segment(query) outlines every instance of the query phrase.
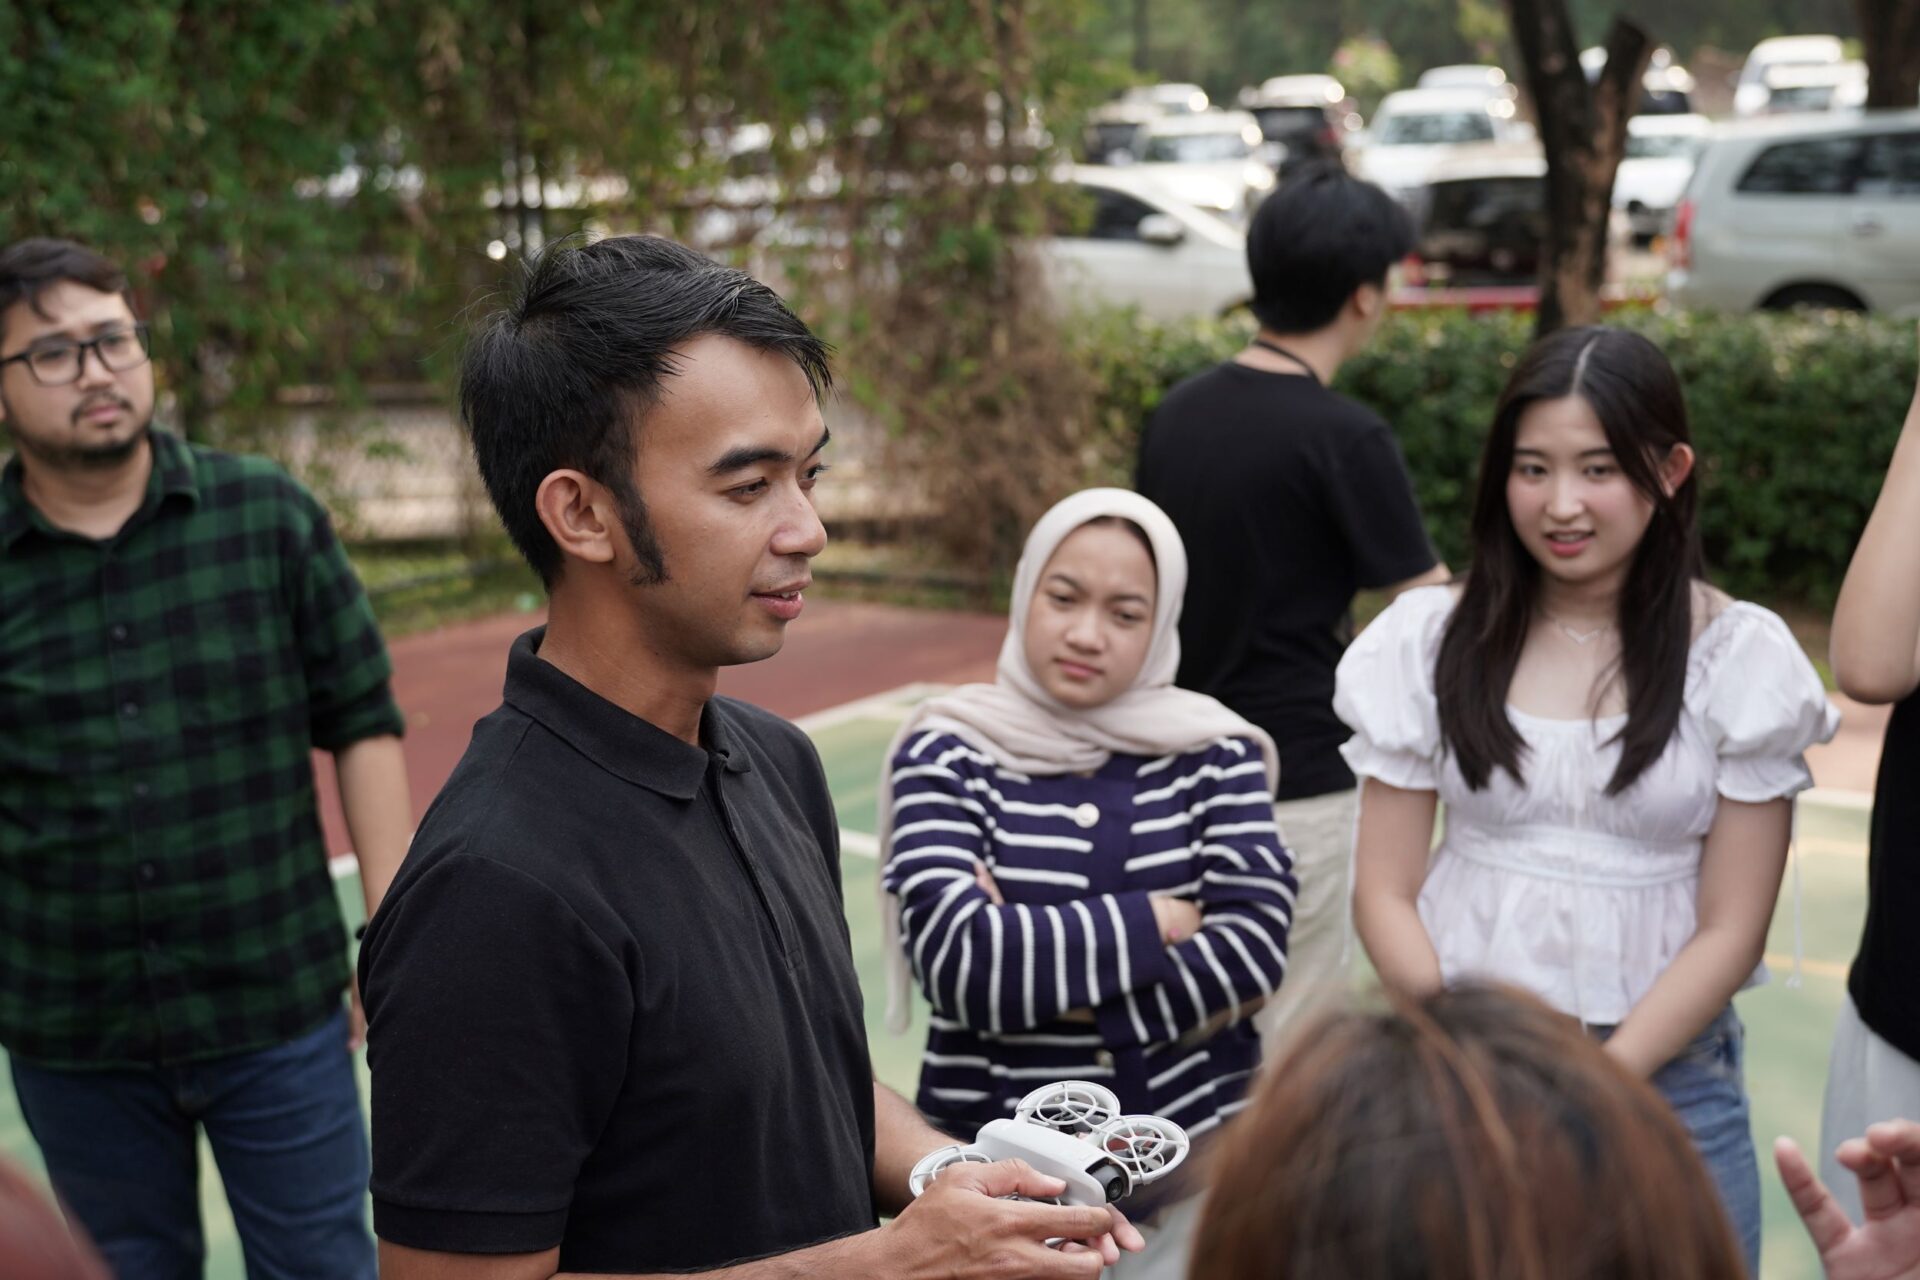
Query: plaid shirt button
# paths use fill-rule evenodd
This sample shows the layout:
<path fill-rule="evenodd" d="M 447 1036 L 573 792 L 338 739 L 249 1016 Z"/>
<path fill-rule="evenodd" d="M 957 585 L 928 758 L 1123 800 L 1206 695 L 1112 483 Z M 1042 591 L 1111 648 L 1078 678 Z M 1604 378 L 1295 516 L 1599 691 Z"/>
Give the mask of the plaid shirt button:
<path fill-rule="evenodd" d="M 123 643 L 129 638 L 130 632 L 128 627 L 123 624 L 115 624 L 110 631 L 110 635 L 113 641 Z"/>
<path fill-rule="evenodd" d="M 140 706 L 136 701 L 128 700 L 121 704 L 121 714 L 128 719 L 136 718 L 140 713 Z"/>

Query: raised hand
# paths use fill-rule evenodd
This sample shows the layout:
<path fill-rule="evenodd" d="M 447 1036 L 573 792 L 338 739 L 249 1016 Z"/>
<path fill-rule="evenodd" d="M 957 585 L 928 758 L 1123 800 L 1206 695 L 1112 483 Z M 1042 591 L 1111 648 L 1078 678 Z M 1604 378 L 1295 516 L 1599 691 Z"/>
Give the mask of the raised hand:
<path fill-rule="evenodd" d="M 1780 1177 L 1818 1252 L 1828 1280 L 1920 1280 L 1920 1125 L 1903 1119 L 1872 1125 L 1864 1137 L 1846 1140 L 1837 1150 L 1837 1159 L 1857 1178 L 1864 1219 L 1859 1225 L 1852 1222 L 1791 1139 L 1779 1138 L 1774 1147 Z"/>

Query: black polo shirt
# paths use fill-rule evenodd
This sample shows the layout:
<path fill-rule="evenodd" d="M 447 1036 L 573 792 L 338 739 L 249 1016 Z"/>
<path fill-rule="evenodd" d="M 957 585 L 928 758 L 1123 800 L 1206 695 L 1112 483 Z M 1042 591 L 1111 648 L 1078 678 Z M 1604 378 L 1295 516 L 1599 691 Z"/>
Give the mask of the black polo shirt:
<path fill-rule="evenodd" d="M 383 1239 L 420 1249 L 473 1253 L 533 1252 L 559 1246 L 562 1271 L 650 1273 L 711 1268 L 872 1228 L 873 1095 L 860 998 L 842 909 L 836 821 L 820 760 L 801 731 L 765 711 L 721 697 L 708 703 L 696 748 L 609 703 L 538 657 L 539 629 L 514 643 L 501 707 L 478 723 L 466 754 L 429 810 L 365 941 L 360 966 L 369 1021 L 375 1228 Z"/>

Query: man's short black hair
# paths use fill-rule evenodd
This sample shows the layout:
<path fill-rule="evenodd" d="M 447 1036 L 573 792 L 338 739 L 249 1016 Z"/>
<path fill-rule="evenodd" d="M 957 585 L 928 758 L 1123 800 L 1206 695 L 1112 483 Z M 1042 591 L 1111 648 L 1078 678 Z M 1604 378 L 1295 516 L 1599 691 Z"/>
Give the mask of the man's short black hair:
<path fill-rule="evenodd" d="M 518 293 L 483 322 L 465 352 L 460 383 L 461 408 L 481 475 L 512 542 L 550 588 L 562 568 L 562 554 L 538 517 L 534 500 L 542 480 L 555 469 L 577 469 L 611 489 L 642 567 L 638 581 L 660 581 L 667 570 L 633 477 L 636 431 L 647 407 L 659 401 L 663 379 L 674 374 L 673 349 L 700 335 L 716 334 L 792 358 L 820 398 L 831 385 L 827 348 L 771 289 L 751 277 L 658 236 L 627 235 L 592 242 L 560 241 L 526 259 Z"/>
<path fill-rule="evenodd" d="M 105 293 L 127 294 L 128 281 L 123 271 L 107 258 L 75 242 L 47 238 L 30 238 L 17 241 L 0 250 L 0 316 L 23 299 L 44 318 L 39 299 L 48 288 L 63 281 L 78 283 Z M 0 322 L 0 338 L 4 337 L 3 322 Z"/>
<path fill-rule="evenodd" d="M 1289 177 L 1257 210 L 1247 234 L 1247 257 L 1254 290 L 1251 309 L 1264 328 L 1283 334 L 1311 333 L 1330 325 L 1360 285 L 1383 286 L 1391 267 L 1411 252 L 1416 238 L 1409 214 L 1379 187 L 1353 177 L 1337 164 L 1320 163 Z"/>

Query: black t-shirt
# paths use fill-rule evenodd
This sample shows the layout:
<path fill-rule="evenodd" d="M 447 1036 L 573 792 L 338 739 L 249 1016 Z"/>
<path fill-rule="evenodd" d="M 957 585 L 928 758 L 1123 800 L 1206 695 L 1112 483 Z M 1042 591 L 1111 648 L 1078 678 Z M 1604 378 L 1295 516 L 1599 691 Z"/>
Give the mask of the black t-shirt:
<path fill-rule="evenodd" d="M 503 706 L 479 722 L 466 754 L 429 811 L 364 943 L 360 968 L 369 1020 L 375 1226 L 381 1238 L 420 1249 L 472 1253 L 534 1252 L 558 1246 L 562 1271 L 643 1273 L 707 1269 L 872 1228 L 872 1079 L 840 891 L 837 828 L 820 760 L 801 731 L 766 712 L 720 697 L 707 704 L 699 749 L 610 704 L 537 656 L 538 630 L 513 645 Z"/>
<path fill-rule="evenodd" d="M 1143 436 L 1136 488 L 1168 513 L 1185 541 L 1191 570 L 1180 628 L 1182 656 L 1177 683 L 1213 696 L 1272 735 L 1281 755 L 1279 799 L 1301 798 L 1347 789 L 1355 784 L 1337 749 L 1350 733 L 1332 711 L 1335 668 L 1351 636 L 1350 604 L 1355 592 L 1415 578 L 1436 565 L 1398 443 L 1378 415 L 1303 376 L 1261 371 L 1230 361 L 1179 384 L 1160 404 Z"/>
<path fill-rule="evenodd" d="M 1920 785 L 1920 692 L 1895 705 L 1888 721 L 1878 773 L 1870 831 L 1867 916 L 1861 943 L 1849 976 L 1849 992 L 1864 1025 L 1910 1058 L 1920 1059 L 1920 983 L 1914 979 L 1920 964 L 1920 948 L 1912 932 L 1920 922 Z"/>

